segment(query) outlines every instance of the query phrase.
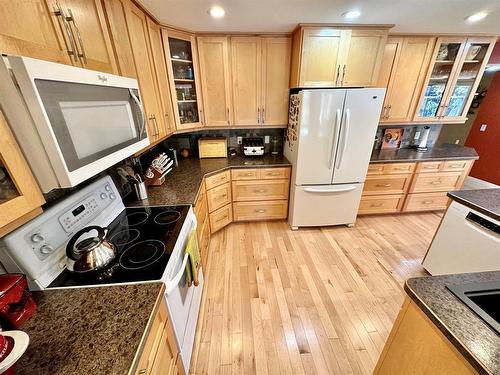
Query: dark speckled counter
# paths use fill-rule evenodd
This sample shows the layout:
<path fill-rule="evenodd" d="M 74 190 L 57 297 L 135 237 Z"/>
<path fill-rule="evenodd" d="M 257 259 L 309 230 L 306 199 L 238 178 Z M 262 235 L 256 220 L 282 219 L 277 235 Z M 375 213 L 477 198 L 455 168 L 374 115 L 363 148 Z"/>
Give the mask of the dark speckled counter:
<path fill-rule="evenodd" d="M 446 288 L 447 285 L 494 281 L 500 280 L 500 271 L 478 273 L 423 277 L 408 279 L 404 287 L 410 297 L 430 319 L 436 326 L 462 354 L 477 371 L 482 374 L 500 374 L 500 336 Z"/>
<path fill-rule="evenodd" d="M 475 160 L 479 158 L 479 156 L 473 148 L 458 145 L 448 144 L 440 144 L 442 145 L 437 145 L 424 152 L 419 152 L 413 149 L 380 150 L 374 150 L 372 153 L 370 163 L 376 163 L 401 162 L 420 162 L 446 160 Z"/>
<path fill-rule="evenodd" d="M 225 170 L 232 168 L 280 167 L 292 165 L 283 155 L 267 155 L 262 157 L 249 157 L 237 156 L 225 158 L 217 158 L 205 159 L 191 158 L 179 160 L 179 166 L 173 168 L 172 172 L 167 175 L 164 183 L 160 186 L 152 186 L 148 187 L 148 199 L 140 201 L 135 201 L 125 202 L 126 206 L 149 205 L 165 205 L 194 204 L 196 200 L 204 176 L 210 175 Z"/>
<path fill-rule="evenodd" d="M 141 283 L 143 284 L 49 290 L 34 293 L 38 306 L 36 313 L 21 328 L 31 337 L 28 349 L 16 364 L 16 374 L 126 374 L 137 365 L 135 360 L 136 354 L 142 350 L 143 338 L 147 336 L 164 292 L 163 283 Z"/>
<path fill-rule="evenodd" d="M 486 189 L 464 190 L 452 191 L 448 193 L 448 196 L 454 200 L 460 203 L 484 214 L 496 220 L 500 221 L 500 188 L 495 188 L 491 189 Z"/>

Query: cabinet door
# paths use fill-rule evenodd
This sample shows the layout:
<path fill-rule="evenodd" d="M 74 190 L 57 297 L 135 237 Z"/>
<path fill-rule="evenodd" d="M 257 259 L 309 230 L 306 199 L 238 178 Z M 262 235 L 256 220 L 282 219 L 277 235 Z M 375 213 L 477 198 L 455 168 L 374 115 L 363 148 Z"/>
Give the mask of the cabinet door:
<path fill-rule="evenodd" d="M 387 117 L 387 108 L 389 104 L 389 99 L 392 86 L 391 75 L 396 71 L 396 67 L 400 57 L 402 45 L 404 40 L 402 37 L 388 37 L 384 49 L 381 66 L 376 86 L 379 87 L 385 87 L 386 91 L 383 108 L 380 117 L 380 123 Z"/>
<path fill-rule="evenodd" d="M 231 44 L 232 69 L 233 85 L 233 97 L 234 119 L 235 125 L 257 125 L 261 124 L 261 109 L 260 105 L 261 101 L 261 39 L 257 37 L 231 37 Z"/>
<path fill-rule="evenodd" d="M 28 219 L 41 212 L 40 206 L 45 202 L 36 182 L 20 150 L 2 112 L 0 110 L 0 237 L 23 223 Z"/>
<path fill-rule="evenodd" d="M 384 51 L 388 30 L 355 30 L 349 32 L 350 34 L 349 41 L 344 43 L 343 48 L 348 45 L 345 59 L 342 63 L 340 78 L 340 85 L 352 87 L 368 87 L 376 85 Z M 342 50 L 342 55 L 346 52 Z"/>
<path fill-rule="evenodd" d="M 151 373 L 152 374 L 161 374 L 170 375 L 175 374 L 177 370 L 176 366 L 177 366 L 178 351 L 176 347 L 176 343 L 173 331 L 170 325 L 171 324 L 168 320 L 165 325 L 165 328 L 162 333 L 156 352 Z"/>
<path fill-rule="evenodd" d="M 478 37 L 473 38 L 468 38 L 464 51 L 461 57 L 459 66 L 454 77 L 443 107 L 442 118 L 447 121 L 454 122 L 465 122 L 467 118 L 467 113 L 478 85 L 481 79 L 486 65 L 488 61 L 495 43 L 496 39 L 488 37 L 484 38 Z"/>
<path fill-rule="evenodd" d="M 204 126 L 201 90 L 199 86 L 200 79 L 198 71 L 199 69 L 196 42 L 195 38 L 192 34 L 161 28 L 164 47 L 164 53 L 166 58 L 174 111 L 176 127 L 178 130 L 195 128 Z"/>
<path fill-rule="evenodd" d="M 66 64 L 72 64 L 68 53 L 72 53 L 72 49 L 64 44 L 65 41 L 62 35 L 61 30 L 63 24 L 59 25 L 57 19 L 53 24 L 51 17 L 54 13 L 52 6 L 44 0 L 34 0 L 14 1 L 4 0 L 0 2 L 0 13 L 2 16 L 2 22 L 0 22 L 0 50 L 2 53 L 26 56 Z"/>
<path fill-rule="evenodd" d="M 170 134 L 175 130 L 175 124 L 174 120 L 172 102 L 165 60 L 162 43 L 160 26 L 152 21 L 151 19 L 147 18 L 147 21 L 153 61 L 157 85 L 158 85 L 158 101 L 162 110 L 159 114 L 157 121 L 158 121 L 159 133 L 158 137 L 161 139 Z"/>
<path fill-rule="evenodd" d="M 140 89 L 140 93 L 147 119 L 148 135 L 151 143 L 159 139 L 159 131 L 158 120 L 161 116 L 160 105 L 157 98 L 157 91 L 153 66 L 150 46 L 148 38 L 148 29 L 146 17 L 142 10 L 137 7 L 133 3 L 128 3 L 127 20 L 134 58 L 137 68 L 137 77 Z"/>
<path fill-rule="evenodd" d="M 289 80 L 290 72 L 290 64 L 291 42 L 290 38 L 267 37 L 262 39 L 262 102 L 261 106 L 262 110 L 261 119 L 262 125 L 286 125 L 288 121 Z"/>
<path fill-rule="evenodd" d="M 100 0 L 62 0 L 60 3 L 63 13 L 68 17 L 68 21 L 79 58 L 81 66 L 94 70 L 112 73 L 118 73 L 104 13 Z M 54 0 L 48 0 L 51 2 L 57 2 Z"/>
<path fill-rule="evenodd" d="M 340 70 L 341 68 L 339 58 L 339 53 L 341 49 L 341 39 L 343 35 L 345 40 L 345 31 L 326 28 L 307 28 L 303 30 L 301 63 L 299 85 L 301 87 L 314 87 L 337 86 L 339 82 Z"/>
<path fill-rule="evenodd" d="M 453 78 L 460 64 L 460 60 L 464 50 L 466 38 L 438 38 L 434 50 L 431 61 L 430 67 L 427 74 L 417 110 L 414 117 L 414 121 L 419 121 L 440 120 L 445 103 L 445 99 L 452 83 Z"/>
<path fill-rule="evenodd" d="M 226 37 L 197 37 L 200 66 L 200 74 L 202 91 L 203 91 L 206 126 L 227 126 L 232 124 L 231 79 L 229 61 L 229 39 Z"/>
<path fill-rule="evenodd" d="M 397 55 L 393 65 L 387 90 L 382 115 L 381 122 L 408 122 L 412 120 L 422 86 L 425 75 L 430 59 L 435 39 L 426 37 L 408 37 L 400 41 Z"/>
<path fill-rule="evenodd" d="M 136 68 L 132 50 L 131 42 L 127 27 L 126 14 L 126 0 L 102 0 L 103 7 L 105 11 L 109 26 L 111 39 L 116 53 L 118 71 L 120 75 L 128 77 L 137 78 Z"/>

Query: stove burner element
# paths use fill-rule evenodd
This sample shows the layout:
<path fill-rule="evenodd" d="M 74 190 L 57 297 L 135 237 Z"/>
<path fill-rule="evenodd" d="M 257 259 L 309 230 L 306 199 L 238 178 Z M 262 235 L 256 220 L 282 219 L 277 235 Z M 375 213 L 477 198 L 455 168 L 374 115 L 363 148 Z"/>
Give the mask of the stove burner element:
<path fill-rule="evenodd" d="M 157 224 L 161 225 L 165 225 L 170 224 L 175 222 L 180 218 L 181 214 L 177 211 L 169 209 L 164 211 L 160 213 L 155 216 L 154 221 Z"/>
<path fill-rule="evenodd" d="M 149 215 L 148 213 L 144 212 L 134 212 L 127 215 L 121 219 L 120 224 L 124 226 L 128 226 L 130 227 L 139 225 L 143 223 L 148 219 Z"/>
<path fill-rule="evenodd" d="M 116 233 L 110 238 L 110 242 L 119 247 L 122 246 L 126 245 L 134 241 L 139 237 L 140 233 L 141 232 L 137 229 L 126 229 L 120 231 Z"/>
<path fill-rule="evenodd" d="M 121 255 L 119 261 L 120 265 L 125 269 L 130 270 L 136 270 L 144 268 L 154 263 L 162 257 L 165 253 L 165 245 L 160 240 L 144 240 L 133 245 L 125 250 Z"/>

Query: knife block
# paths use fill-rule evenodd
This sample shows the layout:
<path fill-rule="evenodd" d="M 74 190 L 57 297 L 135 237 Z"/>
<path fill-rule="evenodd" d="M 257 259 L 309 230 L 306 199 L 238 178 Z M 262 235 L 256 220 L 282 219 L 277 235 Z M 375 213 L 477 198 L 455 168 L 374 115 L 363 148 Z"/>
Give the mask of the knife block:
<path fill-rule="evenodd" d="M 151 168 L 151 172 L 152 171 L 154 176 L 150 178 L 146 176 L 145 177 L 144 181 L 147 186 L 159 186 L 163 184 L 165 180 L 165 175 L 167 174 L 162 174 L 154 168 Z"/>

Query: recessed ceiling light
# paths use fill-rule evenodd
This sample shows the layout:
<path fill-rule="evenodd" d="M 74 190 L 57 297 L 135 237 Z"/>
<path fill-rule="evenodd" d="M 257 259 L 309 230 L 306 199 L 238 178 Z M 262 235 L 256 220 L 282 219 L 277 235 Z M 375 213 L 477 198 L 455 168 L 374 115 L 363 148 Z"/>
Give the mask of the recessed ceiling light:
<path fill-rule="evenodd" d="M 208 11 L 211 16 L 215 18 L 220 18 L 224 17 L 225 13 L 225 10 L 220 6 L 212 6 Z"/>
<path fill-rule="evenodd" d="M 357 10 L 351 10 L 353 11 L 349 11 L 342 14 L 343 17 L 347 19 L 353 19 L 358 18 L 361 14 L 361 12 Z"/>
<path fill-rule="evenodd" d="M 485 12 L 481 12 L 474 14 L 466 18 L 467 21 L 472 22 L 477 22 L 483 19 L 487 16 L 487 13 Z"/>

